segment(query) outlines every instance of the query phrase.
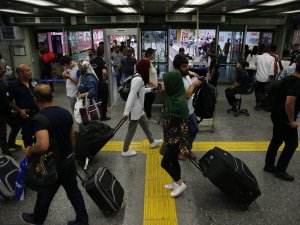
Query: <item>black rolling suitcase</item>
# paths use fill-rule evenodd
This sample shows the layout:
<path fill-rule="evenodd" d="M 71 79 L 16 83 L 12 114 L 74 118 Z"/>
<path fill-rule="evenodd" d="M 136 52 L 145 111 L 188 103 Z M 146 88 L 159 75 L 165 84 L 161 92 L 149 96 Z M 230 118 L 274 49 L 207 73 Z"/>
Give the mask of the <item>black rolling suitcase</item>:
<path fill-rule="evenodd" d="M 79 130 L 80 131 L 76 133 L 75 138 L 75 158 L 80 161 L 84 163 L 85 159 L 88 158 L 90 159 L 94 157 L 103 147 L 114 135 L 124 123 L 126 121 L 122 118 L 113 130 L 109 125 L 102 123 L 99 121 L 93 121 L 86 125 L 80 125 Z"/>
<path fill-rule="evenodd" d="M 261 193 L 257 181 L 255 177 L 243 161 L 233 156 L 229 153 L 217 147 L 207 152 L 199 161 L 199 165 L 202 172 L 204 176 L 208 178 L 211 182 L 221 190 L 228 196 L 233 200 L 238 203 L 245 204 L 249 204 L 255 200 Z"/>
<path fill-rule="evenodd" d="M 87 177 L 84 181 L 79 174 L 77 174 L 81 181 L 84 187 L 89 195 L 99 208 L 104 214 L 109 213 L 116 212 L 122 207 L 123 203 L 124 194 L 124 190 L 119 182 L 109 169 L 105 167 L 100 167 L 96 172 L 91 175 L 87 175 Z M 83 169 L 85 173 L 87 172 Z"/>
<path fill-rule="evenodd" d="M 16 180 L 18 173 L 19 167 L 18 163 L 11 157 L 5 155 L 0 157 L 0 200 L 11 198 L 15 197 L 15 186 Z"/>

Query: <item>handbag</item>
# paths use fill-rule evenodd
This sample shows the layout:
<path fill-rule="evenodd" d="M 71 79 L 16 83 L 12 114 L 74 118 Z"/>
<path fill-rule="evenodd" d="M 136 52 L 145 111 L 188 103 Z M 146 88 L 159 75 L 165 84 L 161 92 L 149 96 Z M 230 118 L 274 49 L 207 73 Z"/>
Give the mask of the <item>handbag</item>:
<path fill-rule="evenodd" d="M 75 121 L 79 124 L 83 123 L 82 122 L 80 111 L 80 108 L 84 107 L 83 106 L 83 99 L 79 99 L 77 96 L 77 100 L 74 106 L 74 117 Z"/>
<path fill-rule="evenodd" d="M 50 151 L 41 155 L 34 155 L 29 158 L 28 159 L 27 166 L 24 174 L 25 176 L 25 181 L 26 187 L 36 191 L 41 191 L 41 190 L 50 188 L 58 184 L 59 179 L 58 176 L 56 167 L 56 163 L 54 155 L 54 152 Z"/>
<path fill-rule="evenodd" d="M 41 191 L 46 190 L 54 186 L 58 185 L 59 181 L 58 172 L 56 162 L 58 159 L 58 153 L 56 150 L 57 144 L 56 144 L 52 129 L 51 130 L 51 125 L 49 121 L 46 116 L 39 113 L 34 116 L 33 121 L 38 121 L 42 123 L 46 126 L 49 133 L 49 146 L 48 151 L 42 154 L 34 154 L 27 159 L 27 166 L 24 172 L 25 185 L 29 188 L 36 191 Z"/>
<path fill-rule="evenodd" d="M 85 125 L 92 121 L 97 120 L 101 120 L 102 117 L 101 102 L 96 103 L 94 99 L 92 99 L 93 103 L 92 105 L 85 106 L 81 108 L 79 108 L 79 110 L 83 124 Z M 87 104 L 87 96 L 85 99 L 85 103 Z"/>

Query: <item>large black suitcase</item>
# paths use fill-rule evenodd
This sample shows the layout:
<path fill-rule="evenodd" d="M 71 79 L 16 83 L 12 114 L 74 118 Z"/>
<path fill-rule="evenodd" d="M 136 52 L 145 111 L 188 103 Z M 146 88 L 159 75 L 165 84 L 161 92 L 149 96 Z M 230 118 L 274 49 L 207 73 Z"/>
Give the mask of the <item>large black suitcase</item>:
<path fill-rule="evenodd" d="M 119 182 L 109 169 L 105 167 L 100 167 L 96 172 L 89 176 L 83 181 L 83 180 L 79 174 L 78 175 L 82 182 L 84 187 L 89 195 L 103 213 L 107 213 L 116 212 L 122 207 L 123 203 L 124 194 L 124 190 Z"/>
<path fill-rule="evenodd" d="M 199 165 L 205 177 L 206 177 L 229 197 L 236 202 L 244 204 L 249 204 L 255 200 L 261 193 L 257 181 L 255 177 L 243 161 L 233 156 L 229 153 L 217 147 L 207 152 L 199 161 Z"/>
<path fill-rule="evenodd" d="M 18 163 L 11 157 L 5 155 L 0 157 L 0 200 L 6 199 L 9 198 L 13 198 L 15 195 L 15 188 L 16 178 L 18 174 L 19 167 Z"/>
<path fill-rule="evenodd" d="M 84 163 L 85 159 L 88 158 L 90 159 L 94 157 L 103 147 L 114 135 L 123 124 L 124 124 L 125 120 L 123 117 L 119 122 L 113 130 L 109 125 L 102 123 L 99 121 L 93 121 L 86 125 L 80 125 L 79 130 L 79 132 L 75 134 L 75 158 L 80 161 Z"/>

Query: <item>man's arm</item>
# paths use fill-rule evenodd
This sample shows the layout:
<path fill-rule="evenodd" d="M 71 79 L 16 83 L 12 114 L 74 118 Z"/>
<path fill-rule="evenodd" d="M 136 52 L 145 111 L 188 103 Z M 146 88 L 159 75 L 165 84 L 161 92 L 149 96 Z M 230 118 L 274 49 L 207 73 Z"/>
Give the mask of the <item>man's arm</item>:
<path fill-rule="evenodd" d="M 15 102 L 15 100 L 14 100 L 9 103 L 11 104 L 9 104 L 12 109 L 18 112 L 20 116 L 24 119 L 27 119 L 29 117 L 26 112 L 26 109 L 22 109 L 17 106 Z"/>
<path fill-rule="evenodd" d="M 196 89 L 196 88 L 200 86 L 202 82 L 199 80 L 195 80 L 197 81 L 194 81 L 186 91 L 186 98 L 188 99 L 192 96 Z"/>
<path fill-rule="evenodd" d="M 285 104 L 285 108 L 289 121 L 291 128 L 297 128 L 298 126 L 297 122 L 295 121 L 295 117 L 294 112 L 295 114 L 295 108 L 296 96 L 287 96 L 286 99 Z"/>
<path fill-rule="evenodd" d="M 29 156 L 34 153 L 35 154 L 42 154 L 46 152 L 49 148 L 49 135 L 48 130 L 40 130 L 35 133 L 36 141 L 35 145 L 33 146 L 28 146 L 25 150 L 25 155 L 28 156 Z"/>
<path fill-rule="evenodd" d="M 107 80 L 107 69 L 105 68 L 103 69 L 102 70 L 102 77 L 104 82 L 108 81 Z"/>

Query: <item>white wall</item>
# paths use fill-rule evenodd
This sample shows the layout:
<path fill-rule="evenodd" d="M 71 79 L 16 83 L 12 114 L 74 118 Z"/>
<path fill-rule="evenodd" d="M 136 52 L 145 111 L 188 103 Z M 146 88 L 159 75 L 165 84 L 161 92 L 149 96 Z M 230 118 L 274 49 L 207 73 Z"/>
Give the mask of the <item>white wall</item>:
<path fill-rule="evenodd" d="M 21 64 L 28 64 L 31 68 L 33 72 L 33 78 L 37 80 L 40 76 L 40 75 L 39 52 L 37 47 L 37 43 L 35 43 L 36 40 L 33 33 L 31 28 L 29 27 L 23 27 L 24 31 L 24 40 L 17 40 L 19 41 L 13 40 L 11 42 L 11 51 L 13 54 L 13 47 L 19 45 L 23 45 L 25 48 L 26 56 L 15 56 L 12 54 L 15 67 L 16 67 Z"/>

